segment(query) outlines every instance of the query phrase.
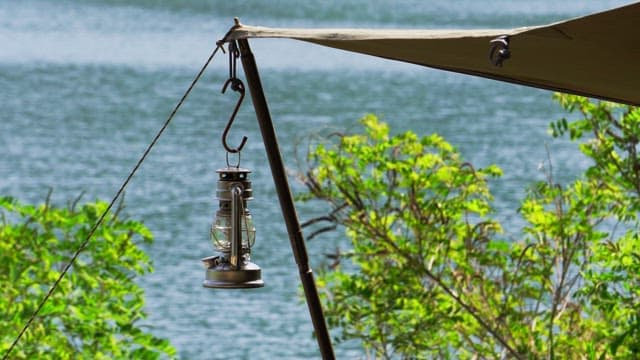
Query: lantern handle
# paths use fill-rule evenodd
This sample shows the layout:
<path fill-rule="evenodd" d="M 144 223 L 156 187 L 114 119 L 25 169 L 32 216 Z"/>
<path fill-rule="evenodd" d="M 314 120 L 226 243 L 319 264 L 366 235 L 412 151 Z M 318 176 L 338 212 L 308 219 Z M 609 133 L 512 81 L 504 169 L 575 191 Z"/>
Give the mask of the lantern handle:
<path fill-rule="evenodd" d="M 231 205 L 231 210 L 232 214 L 231 219 L 231 225 L 232 237 L 230 253 L 230 263 L 233 270 L 239 270 L 242 265 L 242 245 L 241 222 L 242 215 L 241 210 L 243 198 L 242 197 L 243 189 L 241 184 L 235 184 L 231 189 L 232 200 Z"/>

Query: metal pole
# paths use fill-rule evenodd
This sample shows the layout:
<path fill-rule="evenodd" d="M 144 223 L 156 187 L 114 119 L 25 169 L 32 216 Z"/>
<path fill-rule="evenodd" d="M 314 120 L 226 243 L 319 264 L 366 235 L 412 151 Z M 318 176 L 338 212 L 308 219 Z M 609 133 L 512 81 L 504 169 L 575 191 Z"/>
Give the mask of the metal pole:
<path fill-rule="evenodd" d="M 309 265 L 308 257 L 301 227 L 297 215 L 278 144 L 275 131 L 264 93 L 254 57 L 246 39 L 238 40 L 242 63 L 266 150 L 282 211 L 288 232 L 292 249 L 298 269 L 319 347 L 323 360 L 335 359 L 329 333 L 327 328 L 312 271 Z"/>

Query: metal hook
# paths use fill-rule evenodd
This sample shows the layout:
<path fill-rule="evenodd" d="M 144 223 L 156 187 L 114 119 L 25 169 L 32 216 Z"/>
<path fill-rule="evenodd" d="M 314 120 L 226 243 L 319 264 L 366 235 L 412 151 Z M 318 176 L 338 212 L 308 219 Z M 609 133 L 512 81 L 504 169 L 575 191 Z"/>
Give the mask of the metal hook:
<path fill-rule="evenodd" d="M 511 55 L 509 47 L 509 43 L 510 39 L 508 35 L 502 35 L 490 41 L 490 45 L 489 58 L 490 62 L 495 66 L 502 67 L 505 60 L 509 59 Z"/>
<path fill-rule="evenodd" d="M 228 46 L 229 50 L 229 79 L 233 79 L 237 78 L 236 74 L 237 66 L 237 60 L 240 56 L 239 50 L 237 45 L 235 41 L 231 41 Z"/>
<path fill-rule="evenodd" d="M 244 135 L 240 144 L 237 148 L 232 148 L 228 146 L 226 138 L 232 124 L 235 118 L 243 100 L 245 95 L 245 89 L 244 85 L 240 79 L 233 77 L 227 80 L 224 85 L 222 89 L 222 93 L 224 94 L 228 86 L 231 84 L 231 89 L 236 92 L 240 92 L 240 97 L 237 102 L 232 114 L 228 121 L 222 134 L 222 143 L 227 152 L 232 153 L 239 153 L 244 146 L 248 138 Z"/>

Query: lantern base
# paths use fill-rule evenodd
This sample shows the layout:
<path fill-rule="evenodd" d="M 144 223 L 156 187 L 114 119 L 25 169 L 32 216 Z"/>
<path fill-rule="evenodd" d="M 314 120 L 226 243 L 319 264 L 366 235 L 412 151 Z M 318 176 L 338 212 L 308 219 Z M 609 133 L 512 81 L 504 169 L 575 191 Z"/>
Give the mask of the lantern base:
<path fill-rule="evenodd" d="M 260 267 L 253 263 L 249 262 L 242 264 L 241 268 L 237 270 L 232 270 L 230 263 L 222 262 L 207 268 L 204 281 L 202 286 L 209 288 L 223 288 L 227 289 L 246 288 L 258 288 L 264 286 L 264 282 L 261 278 L 261 271 Z"/>

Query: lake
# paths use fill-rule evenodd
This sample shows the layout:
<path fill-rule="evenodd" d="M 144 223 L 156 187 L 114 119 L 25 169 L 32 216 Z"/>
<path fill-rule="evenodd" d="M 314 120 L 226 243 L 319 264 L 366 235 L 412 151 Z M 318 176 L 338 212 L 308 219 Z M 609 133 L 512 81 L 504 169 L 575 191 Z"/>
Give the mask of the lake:
<path fill-rule="evenodd" d="M 3 0 L 0 9 L 0 194 L 13 196 L 25 202 L 43 202 L 49 188 L 54 188 L 54 201 L 62 204 L 83 192 L 86 200 L 111 198 L 179 99 L 215 45 L 233 23 L 234 15 L 249 25 L 296 27 L 453 28 L 505 28 L 545 24 L 621 5 L 626 1 L 566 2 L 548 0 L 446 1 L 391 0 L 302 2 L 293 1 L 115 0 L 58 1 L 52 0 Z M 237 96 L 219 94 L 227 73 L 226 57 L 220 53 L 126 190 L 127 214 L 143 221 L 155 235 L 155 243 L 146 249 L 155 263 L 155 272 L 139 280 L 147 295 L 148 327 L 158 335 L 170 338 L 184 359 L 295 359 L 319 357 L 308 312 L 300 296 L 299 282 L 258 127 L 247 100 L 230 132 L 230 143 L 235 144 L 243 134 L 250 138 L 242 154 L 242 166 L 251 169 L 255 200 L 249 204 L 258 231 L 252 259 L 263 268 L 264 288 L 255 290 L 223 291 L 204 289 L 201 285 L 205 273 L 199 259 L 214 252 L 207 233 L 215 211 L 216 170 L 226 164 L 220 136 Z M 391 125 L 394 133 L 411 129 L 421 135 L 437 132 L 454 145 L 476 166 L 499 165 L 506 175 L 492 184 L 497 215 L 511 236 L 518 236 L 521 223 L 516 210 L 528 184 L 543 177 L 539 168 L 551 157 L 556 178 L 567 182 L 588 165 L 571 142 L 551 138 L 547 132 L 548 123 L 564 116 L 548 92 L 342 52 L 292 40 L 251 40 L 287 167 L 296 170 L 296 147 L 313 133 L 330 130 L 356 131 L 359 117 L 373 112 Z M 322 265 L 324 253 L 346 244 L 340 231 L 307 243 L 314 268 Z M 357 343 L 335 345 L 338 358 L 360 358 Z M 308 219 L 319 211 L 308 205 L 298 207 L 300 220 Z"/>

